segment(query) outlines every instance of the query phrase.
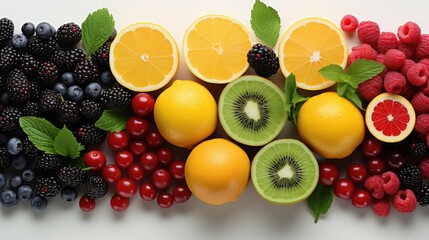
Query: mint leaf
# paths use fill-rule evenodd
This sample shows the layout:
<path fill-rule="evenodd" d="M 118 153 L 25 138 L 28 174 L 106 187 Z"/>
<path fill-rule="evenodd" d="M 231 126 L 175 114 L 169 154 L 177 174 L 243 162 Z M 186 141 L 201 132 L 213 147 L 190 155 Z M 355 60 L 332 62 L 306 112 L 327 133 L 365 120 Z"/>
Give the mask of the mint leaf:
<path fill-rule="evenodd" d="M 342 67 L 336 64 L 331 64 L 319 69 L 319 73 L 325 78 L 332 81 L 337 82 L 342 82 L 346 79 L 347 75 L 344 71 Z"/>
<path fill-rule="evenodd" d="M 106 131 L 113 132 L 118 132 L 126 128 L 126 125 L 128 118 L 132 116 L 132 112 L 126 109 L 112 109 L 108 110 L 104 110 L 102 116 L 96 121 L 95 126 Z"/>
<path fill-rule="evenodd" d="M 344 96 L 347 90 L 348 86 L 348 84 L 343 82 L 339 82 L 341 83 L 338 83 L 337 90 L 338 95 L 343 96 Z"/>
<path fill-rule="evenodd" d="M 288 114 L 289 118 L 289 120 L 290 118 L 296 127 L 296 122 L 299 111 L 302 105 L 308 98 L 304 97 L 298 93 L 296 85 L 296 81 L 295 76 L 292 72 L 287 78 L 285 82 L 285 86 L 284 90 L 286 97 L 285 109 Z"/>
<path fill-rule="evenodd" d="M 356 90 L 348 86 L 345 91 L 345 92 L 342 96 L 344 97 L 356 105 L 359 109 L 364 110 L 362 104 L 361 98 L 360 97 L 356 91 Z"/>
<path fill-rule="evenodd" d="M 82 24 L 82 43 L 85 50 L 88 58 L 107 41 L 111 34 L 114 28 L 115 23 L 113 17 L 109 12 L 107 8 L 102 8 L 90 13 Z"/>
<path fill-rule="evenodd" d="M 48 154 L 54 154 L 56 153 L 54 145 L 54 141 L 56 136 L 59 131 L 54 125 L 45 119 L 36 117 L 27 116 L 19 118 L 19 123 L 24 132 L 28 135 L 29 140 L 36 146 L 36 148 Z"/>
<path fill-rule="evenodd" d="M 376 76 L 384 70 L 384 65 L 378 62 L 370 60 L 363 59 L 359 59 L 350 64 L 349 69 L 348 67 L 347 74 L 351 77 L 351 81 L 353 81 L 356 85 L 356 86 L 363 82 Z"/>
<path fill-rule="evenodd" d="M 307 200 L 307 204 L 309 208 L 312 212 L 315 218 L 313 223 L 317 223 L 320 216 L 326 214 L 331 206 L 333 199 L 334 194 L 333 193 L 332 187 L 325 186 L 321 184 L 318 184 L 315 189 L 312 193 L 308 198 Z"/>
<path fill-rule="evenodd" d="M 273 8 L 263 3 L 259 0 L 256 0 L 251 11 L 251 21 L 250 19 L 251 26 L 254 31 L 256 36 L 262 41 L 266 43 L 268 46 L 273 47 L 276 45 L 280 32 L 281 25 L 280 22 L 280 17 L 277 11 Z"/>
<path fill-rule="evenodd" d="M 70 157 L 71 159 L 75 159 L 80 156 L 80 151 L 84 148 L 76 139 L 72 132 L 64 126 L 58 133 L 55 138 L 54 143 L 55 150 L 57 154 L 67 157 Z"/>

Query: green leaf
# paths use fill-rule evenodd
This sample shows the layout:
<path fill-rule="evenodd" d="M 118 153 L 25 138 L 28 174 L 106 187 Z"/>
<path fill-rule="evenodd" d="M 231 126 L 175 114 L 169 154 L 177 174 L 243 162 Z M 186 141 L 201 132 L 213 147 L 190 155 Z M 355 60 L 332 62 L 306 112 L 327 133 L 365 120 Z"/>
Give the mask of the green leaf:
<path fill-rule="evenodd" d="M 67 157 L 70 157 L 71 159 L 75 159 L 80 156 L 80 152 L 83 147 L 77 140 L 71 131 L 64 126 L 58 133 L 55 138 L 54 143 L 55 150 L 57 154 Z"/>
<path fill-rule="evenodd" d="M 361 98 L 360 97 L 356 91 L 356 90 L 350 87 L 348 87 L 345 92 L 344 95 L 341 95 L 356 105 L 359 109 L 364 110 L 362 104 Z"/>
<path fill-rule="evenodd" d="M 82 24 L 82 43 L 85 50 L 88 58 L 107 41 L 111 34 L 114 28 L 115 24 L 113 17 L 109 12 L 107 8 L 103 8 L 97 10 L 92 13 L 90 13 Z"/>
<path fill-rule="evenodd" d="M 348 85 L 347 83 L 341 82 L 339 84 L 338 82 L 337 88 L 337 92 L 340 96 L 344 96 L 345 92 L 347 91 Z"/>
<path fill-rule="evenodd" d="M 286 78 L 284 91 L 286 96 L 286 98 L 285 109 L 288 114 L 290 120 L 291 119 L 295 126 L 296 126 L 296 120 L 300 109 L 302 105 L 308 98 L 303 96 L 299 94 L 297 90 L 296 83 L 295 75 L 292 73 Z"/>
<path fill-rule="evenodd" d="M 56 154 L 54 143 L 55 138 L 59 131 L 54 125 L 45 119 L 36 117 L 27 116 L 27 117 L 19 117 L 19 123 L 24 132 L 28 135 L 29 139 L 36 147 L 38 149 L 48 154 Z"/>
<path fill-rule="evenodd" d="M 76 158 L 75 158 L 72 163 L 74 163 L 72 164 L 80 168 L 80 169 L 84 169 L 87 168 L 87 167 L 84 162 L 84 158 L 81 156 Z"/>
<path fill-rule="evenodd" d="M 132 116 L 132 112 L 127 109 L 112 109 L 108 110 L 104 110 L 102 116 L 96 121 L 95 126 L 106 131 L 113 132 L 118 132 L 126 128 L 126 125 L 128 118 Z"/>
<path fill-rule="evenodd" d="M 263 3 L 259 0 L 256 0 L 251 11 L 251 21 L 250 19 L 251 26 L 254 31 L 256 36 L 262 41 L 266 43 L 269 47 L 274 47 L 276 44 L 280 33 L 281 23 L 280 17 L 277 11 L 271 7 Z"/>
<path fill-rule="evenodd" d="M 325 78 L 332 81 L 337 82 L 343 82 L 346 78 L 347 76 L 342 67 L 336 64 L 331 64 L 319 69 L 319 73 Z"/>
<path fill-rule="evenodd" d="M 309 208 L 312 212 L 315 218 L 313 223 L 317 223 L 320 216 L 326 214 L 331 206 L 331 205 L 333 201 L 334 194 L 333 193 L 332 187 L 321 185 L 323 184 L 318 184 L 315 189 L 312 193 L 308 198 L 307 200 L 307 204 Z"/>
<path fill-rule="evenodd" d="M 384 65 L 378 62 L 370 60 L 363 59 L 359 59 L 350 64 L 349 69 L 348 67 L 347 73 L 351 78 L 350 82 L 351 81 L 353 81 L 356 85 L 356 86 L 363 82 L 376 76 L 384 70 Z"/>

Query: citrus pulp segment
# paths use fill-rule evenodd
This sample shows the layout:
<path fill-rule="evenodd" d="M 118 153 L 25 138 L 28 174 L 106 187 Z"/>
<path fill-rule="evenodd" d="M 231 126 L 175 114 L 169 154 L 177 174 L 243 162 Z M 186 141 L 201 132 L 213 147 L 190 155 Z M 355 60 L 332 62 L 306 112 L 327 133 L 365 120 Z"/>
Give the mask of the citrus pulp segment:
<path fill-rule="evenodd" d="M 162 88 L 170 81 L 177 71 L 179 63 L 179 54 L 177 45 L 171 34 L 165 29 L 157 24 L 146 22 L 140 22 L 127 26 L 119 32 L 111 45 L 110 56 L 110 65 L 112 73 L 120 84 L 131 90 L 139 92 L 147 92 L 156 90 Z"/>
<path fill-rule="evenodd" d="M 244 25 L 232 18 L 221 15 L 205 15 L 192 23 L 185 33 L 183 41 L 183 51 L 185 62 L 192 73 L 201 80 L 212 83 L 223 84 L 227 83 L 241 76 L 248 69 L 247 54 L 252 45 L 252 40 L 250 34 Z"/>
<path fill-rule="evenodd" d="M 337 64 L 344 68 L 347 62 L 348 50 L 346 41 L 340 29 L 333 23 L 326 19 L 313 17 L 300 20 L 289 27 L 284 34 L 281 39 L 278 50 L 280 67 L 283 74 L 286 76 L 293 72 L 296 76 L 297 87 L 308 90 L 321 90 L 331 86 L 336 83 L 323 77 L 318 71 L 323 67 L 332 64 Z"/>

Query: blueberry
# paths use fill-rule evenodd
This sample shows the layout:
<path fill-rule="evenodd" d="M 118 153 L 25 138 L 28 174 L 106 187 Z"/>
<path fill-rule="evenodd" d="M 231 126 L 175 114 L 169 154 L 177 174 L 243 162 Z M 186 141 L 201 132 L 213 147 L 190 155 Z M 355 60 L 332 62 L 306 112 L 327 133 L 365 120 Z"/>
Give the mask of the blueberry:
<path fill-rule="evenodd" d="M 62 96 L 65 96 L 67 92 L 67 86 L 63 83 L 59 82 L 57 83 L 53 86 L 53 90 L 58 93 Z"/>
<path fill-rule="evenodd" d="M 67 93 L 68 98 L 73 101 L 78 102 L 82 101 L 84 97 L 84 93 L 82 89 L 82 88 L 77 85 L 73 85 L 68 88 Z"/>
<path fill-rule="evenodd" d="M 7 189 L 3 191 L 0 196 L 0 204 L 1 204 L 5 207 L 11 207 L 17 204 L 18 200 L 17 195 L 14 191 L 10 189 Z"/>
<path fill-rule="evenodd" d="M 64 72 L 61 77 L 61 78 L 63 82 L 66 86 L 71 86 L 75 84 L 76 84 L 75 79 L 74 81 L 73 73 L 69 72 Z"/>
<path fill-rule="evenodd" d="M 61 191 L 61 198 L 66 201 L 68 202 L 72 202 L 73 201 L 77 198 L 78 194 L 76 188 L 70 187 L 64 187 Z"/>
<path fill-rule="evenodd" d="M 12 177 L 11 177 L 9 182 L 9 186 L 14 189 L 15 189 L 21 186 L 22 184 L 22 179 L 20 175 L 16 175 Z"/>
<path fill-rule="evenodd" d="M 7 134 L 3 132 L 0 132 L 0 145 L 4 145 L 8 142 L 9 138 Z"/>
<path fill-rule="evenodd" d="M 7 143 L 7 149 L 9 153 L 9 154 L 14 155 L 18 155 L 22 150 L 22 143 L 20 139 L 16 137 L 11 137 Z"/>
<path fill-rule="evenodd" d="M 54 36 L 55 32 L 55 28 L 52 27 L 52 25 L 46 22 L 42 22 L 38 24 L 36 28 L 36 34 L 39 38 L 43 40 L 47 40 L 51 37 Z"/>
<path fill-rule="evenodd" d="M 35 172 L 31 169 L 27 169 L 23 171 L 21 175 L 23 181 L 28 182 L 32 182 L 34 180 L 35 176 Z"/>
<path fill-rule="evenodd" d="M 9 99 L 8 93 L 7 92 L 3 92 L 0 96 L 0 103 L 5 106 L 9 104 L 10 100 Z"/>
<path fill-rule="evenodd" d="M 11 157 L 11 164 L 10 164 L 12 169 L 16 171 L 21 171 L 26 167 L 28 162 L 26 158 L 23 154 L 19 154 Z"/>
<path fill-rule="evenodd" d="M 2 173 L 0 173 L 0 189 L 1 189 L 6 185 L 7 179 L 6 181 L 6 176 Z"/>
<path fill-rule="evenodd" d="M 91 82 L 93 83 L 89 83 L 85 88 L 85 94 L 88 98 L 93 99 L 97 99 L 100 95 L 102 89 L 100 84 L 96 82 Z"/>
<path fill-rule="evenodd" d="M 16 49 L 23 49 L 27 46 L 28 40 L 26 36 L 22 34 L 16 34 L 12 36 L 11 42 L 11 46 Z"/>
<path fill-rule="evenodd" d="M 46 208 L 48 203 L 47 199 L 38 195 L 31 197 L 31 207 L 34 212 L 43 212 Z"/>
<path fill-rule="evenodd" d="M 113 41 L 115 38 L 117 34 L 117 30 L 114 28 L 110 36 L 109 37 L 108 41 Z"/>
<path fill-rule="evenodd" d="M 33 36 L 36 30 L 35 26 L 34 24 L 30 22 L 27 22 L 23 24 L 21 28 L 21 32 L 26 36 L 28 37 Z"/>
<path fill-rule="evenodd" d="M 31 187 L 27 185 L 24 185 L 20 186 L 17 192 L 18 198 L 22 200 L 30 200 L 32 196 L 33 191 Z"/>
<path fill-rule="evenodd" d="M 100 82 L 105 85 L 113 85 L 116 81 L 116 80 L 110 71 L 103 71 L 102 73 L 101 71 L 100 78 Z"/>

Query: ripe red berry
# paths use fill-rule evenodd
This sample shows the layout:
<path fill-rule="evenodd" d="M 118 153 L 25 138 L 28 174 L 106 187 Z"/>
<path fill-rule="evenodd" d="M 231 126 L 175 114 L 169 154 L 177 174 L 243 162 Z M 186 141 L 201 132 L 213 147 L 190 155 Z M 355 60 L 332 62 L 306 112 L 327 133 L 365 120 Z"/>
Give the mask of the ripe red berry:
<path fill-rule="evenodd" d="M 175 202 L 180 203 L 186 202 L 192 195 L 191 191 L 189 189 L 186 185 L 180 184 L 178 184 L 173 188 L 172 193 Z"/>
<path fill-rule="evenodd" d="M 87 152 L 84 157 L 84 162 L 85 166 L 89 167 L 93 170 L 95 171 L 99 171 L 103 169 L 106 164 L 106 158 L 105 154 L 101 151 L 97 150 L 92 150 L 88 152 Z"/>
<path fill-rule="evenodd" d="M 341 28 L 344 32 L 351 32 L 355 31 L 358 26 L 358 19 L 354 16 L 349 14 L 344 16 L 343 17 L 340 24 Z"/>
<path fill-rule="evenodd" d="M 133 116 L 129 118 L 126 125 L 126 132 L 133 138 L 140 138 L 146 136 L 150 129 L 150 125 L 149 121 L 142 117 L 138 116 Z"/>
<path fill-rule="evenodd" d="M 142 199 L 147 201 L 151 201 L 155 199 L 157 194 L 157 193 L 156 189 L 154 185 L 148 182 L 144 182 L 146 183 L 142 183 L 140 187 L 140 191 L 139 192 Z"/>
<path fill-rule="evenodd" d="M 94 210 L 96 205 L 96 203 L 94 199 L 90 198 L 86 195 L 82 195 L 82 196 L 79 201 L 79 206 L 82 211 L 86 212 L 90 212 Z"/>
<path fill-rule="evenodd" d="M 146 136 L 146 144 L 150 147 L 159 147 L 163 142 L 163 138 L 161 134 L 157 131 L 150 131 Z"/>
<path fill-rule="evenodd" d="M 158 194 L 157 198 L 157 202 L 160 207 L 163 208 L 168 208 L 172 206 L 174 202 L 174 198 L 170 193 L 166 192 L 161 192 L 163 193 Z"/>
<path fill-rule="evenodd" d="M 137 156 L 139 156 L 145 152 L 146 152 L 147 149 L 146 144 L 143 140 L 139 140 L 135 139 L 129 143 L 129 148 L 132 153 Z"/>
<path fill-rule="evenodd" d="M 347 175 L 350 180 L 356 183 L 362 182 L 366 179 L 367 175 L 367 171 L 364 165 L 360 163 L 352 163 L 354 164 L 350 164 L 347 169 Z"/>
<path fill-rule="evenodd" d="M 354 184 L 350 180 L 343 178 L 334 183 L 333 188 L 334 194 L 338 197 L 342 199 L 350 199 L 352 196 L 354 192 L 355 188 Z"/>
<path fill-rule="evenodd" d="M 128 198 L 132 197 L 136 194 L 137 190 L 137 187 L 135 182 L 129 178 L 121 178 L 116 184 L 116 185 L 115 189 L 117 194 L 123 197 L 127 197 Z"/>
<path fill-rule="evenodd" d="M 116 153 L 114 157 L 115 164 L 120 168 L 125 169 L 129 168 L 134 162 L 134 156 L 130 151 L 124 150 L 123 150 L 116 152 Z"/>
<path fill-rule="evenodd" d="M 150 94 L 146 93 L 139 93 L 134 96 L 131 103 L 134 113 L 139 116 L 146 116 L 152 113 L 153 111 L 155 101 L 153 97 Z"/>
<path fill-rule="evenodd" d="M 175 161 L 171 163 L 169 167 L 169 171 L 172 177 L 176 180 L 182 180 L 185 178 L 184 174 L 185 162 L 181 161 Z"/>
<path fill-rule="evenodd" d="M 142 166 L 138 164 L 133 164 L 133 165 L 129 167 L 127 173 L 128 177 L 129 177 L 135 181 L 139 181 L 144 178 L 144 172 Z"/>
<path fill-rule="evenodd" d="M 370 175 L 378 175 L 382 174 L 385 170 L 385 163 L 382 159 L 378 158 L 373 158 L 366 161 L 366 167 Z"/>
<path fill-rule="evenodd" d="M 406 43 L 414 44 L 415 43 L 418 41 L 421 34 L 421 30 L 419 26 L 416 23 L 409 21 L 402 25 L 398 28 L 397 35 L 401 42 Z"/>
<path fill-rule="evenodd" d="M 164 147 L 163 147 L 159 149 L 157 153 L 158 158 L 161 164 L 168 165 L 173 161 L 174 157 L 173 151 L 171 149 Z"/>
<path fill-rule="evenodd" d="M 371 196 L 366 190 L 360 189 L 361 190 L 357 190 L 353 195 L 352 200 L 352 205 L 358 208 L 364 208 L 368 207 L 371 203 Z"/>
<path fill-rule="evenodd" d="M 108 144 L 111 149 L 115 151 L 119 151 L 124 149 L 126 148 L 128 144 L 129 138 L 126 132 L 125 131 L 122 131 L 118 132 L 112 132 L 108 134 L 107 139 Z"/>
<path fill-rule="evenodd" d="M 113 183 L 117 181 L 121 178 L 122 174 L 121 170 L 114 164 L 109 164 L 105 166 L 102 171 L 102 179 L 108 183 Z"/>
<path fill-rule="evenodd" d="M 129 208 L 130 202 L 130 198 L 121 196 L 117 194 L 114 194 L 111 199 L 110 204 L 112 209 L 117 212 L 122 212 Z"/>
<path fill-rule="evenodd" d="M 370 136 L 371 137 L 366 137 L 361 144 L 361 148 L 366 158 L 372 158 L 380 156 L 382 152 L 382 142 L 374 137 Z"/>
<path fill-rule="evenodd" d="M 169 187 L 171 182 L 171 176 L 168 170 L 160 168 L 154 171 L 151 176 L 152 183 L 154 184 L 157 189 L 165 189 Z"/>
<path fill-rule="evenodd" d="M 339 171 L 336 165 L 329 163 L 324 162 L 326 163 L 321 163 L 319 166 L 319 182 L 324 185 L 329 186 L 336 182 L 339 178 Z"/>
<path fill-rule="evenodd" d="M 157 168 L 159 160 L 158 159 L 157 155 L 151 152 L 146 152 L 141 155 L 139 160 L 144 170 L 149 172 L 153 171 Z"/>

